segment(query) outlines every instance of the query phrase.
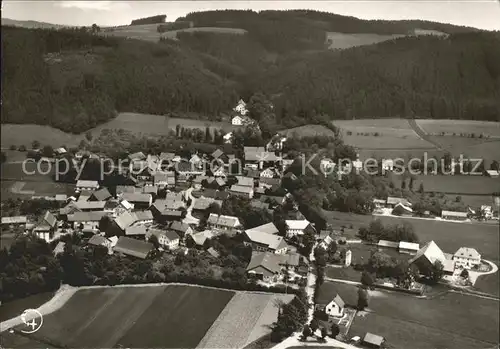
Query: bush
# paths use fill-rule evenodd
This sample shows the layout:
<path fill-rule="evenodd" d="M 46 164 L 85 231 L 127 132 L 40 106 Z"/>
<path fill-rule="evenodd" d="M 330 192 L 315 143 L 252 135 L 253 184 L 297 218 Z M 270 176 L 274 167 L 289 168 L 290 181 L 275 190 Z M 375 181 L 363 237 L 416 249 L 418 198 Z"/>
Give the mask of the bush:
<path fill-rule="evenodd" d="M 16 150 L 17 147 L 14 145 L 12 145 L 8 148 L 11 150 Z"/>
<path fill-rule="evenodd" d="M 24 152 L 26 151 L 26 146 L 22 145 L 21 144 L 18 148 L 19 151 Z"/>

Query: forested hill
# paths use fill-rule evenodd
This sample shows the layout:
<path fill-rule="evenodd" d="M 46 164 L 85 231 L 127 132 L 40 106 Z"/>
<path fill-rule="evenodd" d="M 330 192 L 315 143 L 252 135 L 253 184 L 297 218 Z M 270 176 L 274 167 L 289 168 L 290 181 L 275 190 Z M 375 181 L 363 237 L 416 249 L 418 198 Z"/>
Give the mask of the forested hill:
<path fill-rule="evenodd" d="M 310 11 L 268 11 L 257 13 L 250 11 L 216 11 L 190 14 L 179 21 L 192 21 L 195 27 L 206 26 L 245 28 L 247 34 L 236 35 L 211 32 L 178 32 L 176 41 L 163 39 L 158 43 L 109 37 L 83 29 L 44 30 L 2 27 L 2 122 L 48 124 L 66 131 L 78 133 L 104 122 L 120 111 L 166 114 L 170 112 L 197 112 L 200 118 L 215 119 L 230 111 L 240 97 L 247 99 L 259 90 L 271 96 L 274 102 L 278 126 L 290 127 L 308 123 L 319 115 L 326 115 L 329 119 L 396 117 L 459 118 L 498 121 L 500 116 L 500 40 L 498 34 L 436 23 L 405 21 L 397 22 L 371 21 Z M 339 51 L 329 51 L 325 44 L 325 31 L 389 33 L 394 34 L 411 31 L 417 28 L 451 33 L 448 37 L 426 36 L 411 36 L 377 44 Z"/>

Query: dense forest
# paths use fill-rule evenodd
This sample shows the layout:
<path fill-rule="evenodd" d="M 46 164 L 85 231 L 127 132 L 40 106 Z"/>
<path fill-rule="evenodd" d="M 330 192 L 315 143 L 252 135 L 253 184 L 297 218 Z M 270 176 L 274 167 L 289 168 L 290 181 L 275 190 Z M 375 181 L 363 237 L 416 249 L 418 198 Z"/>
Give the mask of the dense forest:
<path fill-rule="evenodd" d="M 131 21 L 131 25 L 140 25 L 149 24 L 164 23 L 166 19 L 167 16 L 165 15 L 155 15 L 157 16 L 152 16 L 138 19 L 134 20 Z"/>
<path fill-rule="evenodd" d="M 212 11 L 189 14 L 177 21 L 193 23 L 194 27 L 209 26 L 242 28 L 248 32 L 243 35 L 202 32 L 178 32 L 176 41 L 163 38 L 159 43 L 106 37 L 106 32 L 92 33 L 85 29 L 70 29 L 50 30 L 2 27 L 2 102 L 2 122 L 47 124 L 69 132 L 79 133 L 106 121 L 123 111 L 159 114 L 194 112 L 201 118 L 215 120 L 230 111 L 240 97 L 247 100 L 258 90 L 272 99 L 278 127 L 291 127 L 308 123 L 319 117 L 330 120 L 341 119 L 398 117 L 453 118 L 499 121 L 500 114 L 500 36 L 496 33 L 424 21 L 370 21 L 313 11 Z M 377 44 L 339 51 L 327 50 L 326 35 L 329 31 L 348 33 L 406 34 L 410 36 Z M 415 29 L 434 30 L 449 33 L 448 37 L 410 35 Z"/>

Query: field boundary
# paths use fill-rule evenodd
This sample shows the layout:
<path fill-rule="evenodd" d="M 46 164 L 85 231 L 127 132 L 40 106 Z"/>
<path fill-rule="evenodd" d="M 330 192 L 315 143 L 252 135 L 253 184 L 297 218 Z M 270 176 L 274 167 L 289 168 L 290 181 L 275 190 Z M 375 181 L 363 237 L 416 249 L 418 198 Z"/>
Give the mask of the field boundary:
<path fill-rule="evenodd" d="M 422 139 L 428 142 L 433 145 L 440 150 L 444 151 L 445 150 L 441 144 L 430 138 L 428 134 L 417 124 L 416 119 L 412 118 L 408 119 L 408 121 L 409 125 L 418 136 Z"/>

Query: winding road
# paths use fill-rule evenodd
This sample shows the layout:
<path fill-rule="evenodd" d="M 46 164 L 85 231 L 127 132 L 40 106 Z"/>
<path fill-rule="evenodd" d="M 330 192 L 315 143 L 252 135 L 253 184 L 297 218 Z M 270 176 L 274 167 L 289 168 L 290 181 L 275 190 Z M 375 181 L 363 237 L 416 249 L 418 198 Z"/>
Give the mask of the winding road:
<path fill-rule="evenodd" d="M 447 150 L 443 148 L 443 146 L 430 137 L 417 123 L 415 119 L 408 119 L 408 121 L 409 125 L 418 136 L 422 139 L 428 142 L 433 145 L 438 149 L 443 151 Z"/>

